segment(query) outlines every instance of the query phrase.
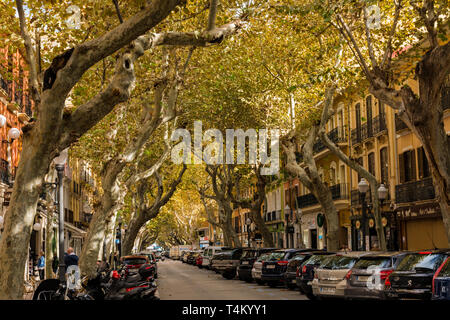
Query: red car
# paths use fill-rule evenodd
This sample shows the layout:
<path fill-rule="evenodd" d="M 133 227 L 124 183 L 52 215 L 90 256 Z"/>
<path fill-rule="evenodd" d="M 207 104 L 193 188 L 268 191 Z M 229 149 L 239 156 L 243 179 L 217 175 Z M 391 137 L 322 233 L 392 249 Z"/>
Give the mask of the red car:
<path fill-rule="evenodd" d="M 203 258 L 201 254 L 196 258 L 196 260 L 195 265 L 200 268 L 202 268 Z"/>

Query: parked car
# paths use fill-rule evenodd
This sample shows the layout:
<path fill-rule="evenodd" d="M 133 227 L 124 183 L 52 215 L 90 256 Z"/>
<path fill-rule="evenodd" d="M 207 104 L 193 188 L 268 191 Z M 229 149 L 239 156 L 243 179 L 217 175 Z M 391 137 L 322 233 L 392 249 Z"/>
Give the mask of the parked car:
<path fill-rule="evenodd" d="M 123 267 L 127 273 L 137 273 L 140 267 L 145 264 L 149 264 L 150 262 L 147 256 L 145 255 L 129 255 L 127 256 L 123 256 L 119 259 Z"/>
<path fill-rule="evenodd" d="M 250 282 L 253 280 L 252 276 L 252 272 L 253 266 L 255 262 L 262 254 L 270 252 L 277 249 L 275 248 L 245 248 L 241 257 L 239 265 L 237 269 L 238 278 L 243 281 Z"/>
<path fill-rule="evenodd" d="M 199 250 L 195 251 L 194 251 L 190 253 L 187 257 L 187 263 L 190 264 L 195 265 L 196 261 L 198 256 L 201 255 L 202 251 L 197 251 Z"/>
<path fill-rule="evenodd" d="M 351 273 L 350 271 L 358 260 L 362 257 L 367 255 L 371 252 L 359 251 L 354 252 L 338 253 L 328 259 L 315 270 L 314 280 L 312 282 L 313 295 L 315 295 L 318 299 L 322 299 L 326 297 L 335 297 L 344 298 L 345 290 L 347 283 L 347 279 Z"/>
<path fill-rule="evenodd" d="M 288 262 L 286 270 L 284 274 L 284 280 L 285 286 L 289 289 L 295 289 L 299 288 L 297 284 L 297 276 L 300 272 L 299 269 L 302 263 L 306 261 L 308 259 L 316 252 L 318 251 L 315 250 L 313 251 L 307 251 L 296 253 Z M 320 251 L 318 252 L 322 252 L 324 251 Z"/>
<path fill-rule="evenodd" d="M 385 284 L 386 285 L 385 292 L 387 299 L 399 298 L 403 298 L 427 300 L 431 299 L 432 295 L 432 290 L 433 276 L 437 270 L 447 258 L 449 256 L 448 249 L 443 250 L 439 250 L 421 251 L 408 253 L 400 263 L 396 270 L 386 279 Z"/>
<path fill-rule="evenodd" d="M 234 248 L 236 249 L 222 251 L 214 256 L 213 264 L 212 268 L 220 272 L 224 278 L 228 279 L 232 279 L 236 276 L 236 272 L 238 265 L 239 265 L 243 250 L 242 248 Z"/>
<path fill-rule="evenodd" d="M 157 260 L 155 254 L 152 252 L 144 251 L 140 253 L 140 255 L 144 255 L 148 258 L 149 264 L 151 264 L 154 268 L 155 272 L 155 276 L 153 277 L 157 278 L 158 274 L 157 273 Z"/>
<path fill-rule="evenodd" d="M 223 250 L 231 249 L 230 247 L 214 246 L 208 246 L 204 251 L 202 257 L 203 257 L 202 262 L 202 267 L 209 269 L 211 265 L 211 260 L 214 254 L 219 252 Z"/>
<path fill-rule="evenodd" d="M 290 259 L 297 253 L 307 251 L 312 249 L 278 249 L 270 253 L 268 258 L 265 262 L 264 260 L 262 266 L 261 280 L 269 285 L 269 286 L 274 287 L 279 284 L 281 284 L 285 282 L 284 273 L 285 273 Z"/>
<path fill-rule="evenodd" d="M 270 256 L 270 251 L 269 253 L 265 253 L 263 254 L 254 262 L 252 270 L 252 277 L 255 282 L 260 285 L 262 285 L 265 283 L 261 278 L 262 270 L 262 266 L 264 262 L 264 261 L 268 260 Z"/>
<path fill-rule="evenodd" d="M 201 269 L 203 266 L 202 267 L 203 259 L 203 254 L 199 254 L 197 257 L 195 264 L 197 267 Z"/>
<path fill-rule="evenodd" d="M 433 291 L 432 300 L 450 300 L 450 258 L 449 256 L 439 268 L 435 274 L 433 278 L 432 293 Z"/>
<path fill-rule="evenodd" d="M 187 257 L 191 251 L 192 250 L 186 250 L 182 252 L 180 256 L 180 260 L 184 263 L 186 263 L 187 259 Z"/>
<path fill-rule="evenodd" d="M 336 253 L 333 252 L 319 251 L 314 253 L 311 257 L 302 263 L 299 268 L 296 277 L 296 283 L 299 288 L 300 292 L 306 295 L 309 299 L 313 300 L 316 298 L 312 292 L 312 281 L 314 280 L 315 270 L 328 259 Z"/>
<path fill-rule="evenodd" d="M 397 267 L 402 260 L 407 254 L 407 252 L 380 252 L 367 255 L 360 258 L 349 272 L 347 275 L 347 287 L 344 293 L 346 299 L 356 299 L 360 298 L 365 299 L 385 299 L 385 295 L 384 291 L 385 287 L 385 282 L 387 278 Z"/>

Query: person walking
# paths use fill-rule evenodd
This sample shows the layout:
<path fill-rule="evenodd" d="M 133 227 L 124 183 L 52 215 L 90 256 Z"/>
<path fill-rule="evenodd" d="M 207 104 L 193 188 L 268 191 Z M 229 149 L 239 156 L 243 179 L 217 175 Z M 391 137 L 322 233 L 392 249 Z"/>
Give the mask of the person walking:
<path fill-rule="evenodd" d="M 79 258 L 78 257 L 74 252 L 73 248 L 71 247 L 70 246 L 67 250 L 67 253 L 64 258 L 64 262 L 66 270 L 67 270 L 69 266 L 74 265 L 78 266 L 78 262 Z"/>
<path fill-rule="evenodd" d="M 45 274 L 45 255 L 43 251 L 41 251 L 38 260 L 37 266 L 39 274 L 40 280 L 44 280 Z"/>

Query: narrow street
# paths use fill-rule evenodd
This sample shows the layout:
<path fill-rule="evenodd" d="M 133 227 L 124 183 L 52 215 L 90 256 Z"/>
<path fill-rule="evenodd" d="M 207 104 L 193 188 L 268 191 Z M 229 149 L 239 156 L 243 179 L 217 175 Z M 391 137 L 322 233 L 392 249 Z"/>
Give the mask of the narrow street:
<path fill-rule="evenodd" d="M 185 264 L 180 261 L 170 260 L 158 261 L 158 289 L 161 300 L 308 300 L 305 296 L 300 294 L 299 291 L 292 291 L 282 287 L 272 288 L 265 286 L 261 286 L 255 283 L 247 283 L 243 281 L 235 280 L 226 280 L 221 275 L 209 270 L 201 269 L 191 265 Z"/>

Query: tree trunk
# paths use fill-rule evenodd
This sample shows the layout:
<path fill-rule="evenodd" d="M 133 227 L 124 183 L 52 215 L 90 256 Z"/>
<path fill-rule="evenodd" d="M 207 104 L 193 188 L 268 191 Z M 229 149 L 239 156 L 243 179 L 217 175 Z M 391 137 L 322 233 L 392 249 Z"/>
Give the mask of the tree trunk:
<path fill-rule="evenodd" d="M 264 247 L 273 248 L 274 246 L 273 238 L 271 233 L 268 229 L 261 215 L 260 210 L 255 210 L 254 208 L 251 212 L 252 218 L 258 228 L 258 229 L 261 233 L 263 239 Z"/>
<path fill-rule="evenodd" d="M 137 218 L 130 221 L 124 241 L 123 240 L 122 251 L 123 255 L 126 255 L 131 254 L 135 241 L 140 230 L 142 226 L 146 225 L 144 224 L 148 221 L 144 216 L 142 212 Z"/>
<path fill-rule="evenodd" d="M 33 136 L 25 139 L 24 140 L 20 163 L 18 168 L 10 203 L 8 210 L 5 215 L 4 230 L 0 244 L 0 300 L 19 299 L 23 299 L 24 282 L 23 282 L 24 268 L 28 258 L 28 251 L 31 235 L 33 223 L 36 212 L 37 203 L 42 183 L 50 163 L 50 153 L 46 149 L 47 145 L 42 144 L 37 136 Z"/>
<path fill-rule="evenodd" d="M 53 205 L 53 200 L 49 197 L 47 195 L 48 203 L 52 203 L 51 204 L 49 209 L 49 205 L 47 205 L 47 219 L 46 230 L 45 253 L 45 271 L 46 279 L 50 279 L 53 278 L 53 271 L 52 267 L 53 255 L 54 254 L 52 246 L 52 240 L 54 235 L 53 228 L 53 209 L 54 208 L 50 209 Z"/>

